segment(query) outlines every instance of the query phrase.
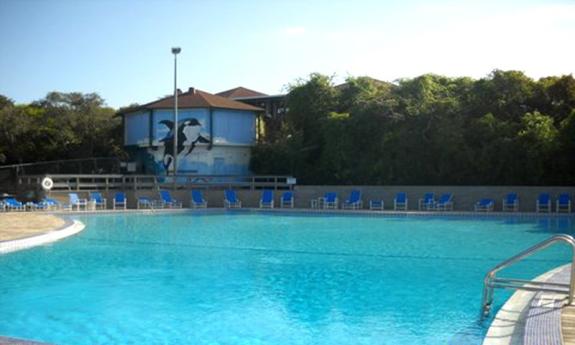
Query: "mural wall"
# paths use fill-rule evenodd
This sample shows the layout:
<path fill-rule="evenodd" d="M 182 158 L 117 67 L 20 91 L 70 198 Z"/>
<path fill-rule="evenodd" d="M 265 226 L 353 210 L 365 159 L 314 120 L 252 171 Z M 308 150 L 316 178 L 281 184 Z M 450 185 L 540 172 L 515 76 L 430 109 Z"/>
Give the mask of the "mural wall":
<path fill-rule="evenodd" d="M 130 145 L 145 146 L 143 147 L 149 146 L 150 142 L 150 127 L 149 111 L 141 111 L 143 112 L 138 112 L 125 116 L 124 139 L 124 143 L 126 146 Z"/>
<path fill-rule="evenodd" d="M 256 135 L 255 126 L 256 115 L 252 112 L 214 109 L 212 115 L 213 125 L 210 121 L 210 111 L 206 109 L 183 109 L 178 112 L 178 126 L 173 125 L 173 111 L 161 109 L 150 111 L 125 114 L 125 144 L 138 146 L 144 150 L 147 158 L 143 159 L 141 154 L 135 155 L 136 159 L 144 161 L 139 163 L 146 166 L 146 171 L 152 171 L 157 174 L 164 174 L 172 169 L 175 153 L 178 159 L 178 173 L 186 174 L 229 175 L 242 175 L 249 174 L 249 165 L 251 145 L 255 144 Z M 178 139 L 177 147 L 174 153 L 174 132 Z"/>
<path fill-rule="evenodd" d="M 214 110 L 214 144 L 250 145 L 254 145 L 256 138 L 256 118 L 254 114 L 250 112 L 227 110 Z"/>

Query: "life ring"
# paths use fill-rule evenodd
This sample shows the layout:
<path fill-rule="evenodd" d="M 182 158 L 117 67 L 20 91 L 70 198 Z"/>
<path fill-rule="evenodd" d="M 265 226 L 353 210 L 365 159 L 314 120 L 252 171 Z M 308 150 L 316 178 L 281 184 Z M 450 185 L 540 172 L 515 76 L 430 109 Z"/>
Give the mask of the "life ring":
<path fill-rule="evenodd" d="M 52 189 L 54 185 L 54 184 L 53 180 L 49 177 L 45 177 L 41 182 L 41 185 L 44 190 L 48 191 Z"/>

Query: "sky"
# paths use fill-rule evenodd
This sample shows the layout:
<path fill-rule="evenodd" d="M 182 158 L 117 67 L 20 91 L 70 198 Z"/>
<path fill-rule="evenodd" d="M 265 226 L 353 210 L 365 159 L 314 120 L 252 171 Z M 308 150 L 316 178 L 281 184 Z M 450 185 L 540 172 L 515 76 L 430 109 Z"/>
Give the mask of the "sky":
<path fill-rule="evenodd" d="M 0 0 L 0 93 L 19 103 L 26 103 L 43 98 L 50 91 L 97 93 L 113 108 L 136 103 L 145 103 L 173 93 L 174 63 L 171 47 L 179 46 L 182 50 L 178 57 L 178 87 L 183 90 L 193 87 L 214 93 L 241 86 L 269 94 L 283 93 L 288 86 L 317 72 L 333 76 L 336 83 L 350 76 L 367 76 L 391 82 L 401 78 L 411 78 L 427 73 L 478 78 L 486 77 L 494 69 L 519 70 L 534 78 L 575 73 L 575 0 L 426 1 L 339 0 L 190 0 L 186 1 L 164 0 Z"/>

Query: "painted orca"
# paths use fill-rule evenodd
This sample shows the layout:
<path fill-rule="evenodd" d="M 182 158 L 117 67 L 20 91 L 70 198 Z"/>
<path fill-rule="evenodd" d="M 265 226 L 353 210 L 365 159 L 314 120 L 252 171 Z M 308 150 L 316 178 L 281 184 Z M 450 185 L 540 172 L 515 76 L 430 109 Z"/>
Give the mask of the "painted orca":
<path fill-rule="evenodd" d="M 185 120 L 181 126 L 181 130 L 185 138 L 183 145 L 185 146 L 189 146 L 188 152 L 184 155 L 187 156 L 192 152 L 195 147 L 197 143 L 209 143 L 211 142 L 200 134 L 201 130 L 201 125 L 197 119 L 191 118 L 192 119 Z"/>
<path fill-rule="evenodd" d="M 210 143 L 209 139 L 204 138 L 200 133 L 201 129 L 201 125 L 197 119 L 191 118 L 192 119 L 187 119 L 180 123 L 177 130 L 178 140 L 177 155 L 184 151 L 185 146 L 190 146 L 190 147 L 185 155 L 189 155 L 193 150 L 198 142 L 201 143 Z M 164 144 L 164 151 L 163 164 L 165 169 L 168 170 L 174 159 L 174 130 L 173 121 L 167 120 L 163 120 L 158 123 L 165 125 L 169 129 L 169 133 L 163 138 L 158 140 Z"/>

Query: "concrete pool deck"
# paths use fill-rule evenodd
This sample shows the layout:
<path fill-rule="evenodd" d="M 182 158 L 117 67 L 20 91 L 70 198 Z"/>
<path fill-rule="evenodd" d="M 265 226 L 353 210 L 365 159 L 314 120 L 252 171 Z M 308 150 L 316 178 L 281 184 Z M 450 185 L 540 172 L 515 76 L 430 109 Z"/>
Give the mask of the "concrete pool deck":
<path fill-rule="evenodd" d="M 81 222 L 74 220 L 67 220 L 51 214 L 23 213 L 5 213 L 0 215 L 0 254 L 6 253 L 28 248 L 53 242 L 75 234 L 83 230 L 85 226 Z"/>
<path fill-rule="evenodd" d="M 18 212 L 16 213 L 4 213 L 0 214 L 0 241 L 14 240 L 41 234 L 61 228 L 65 224 L 65 220 L 54 215 L 48 214 Z"/>

